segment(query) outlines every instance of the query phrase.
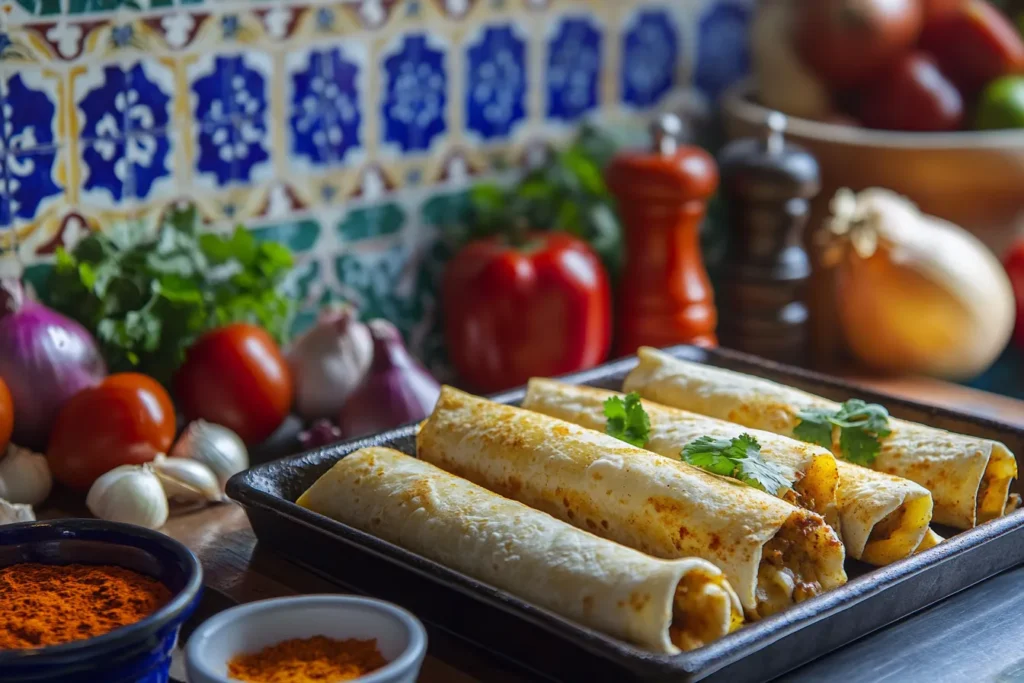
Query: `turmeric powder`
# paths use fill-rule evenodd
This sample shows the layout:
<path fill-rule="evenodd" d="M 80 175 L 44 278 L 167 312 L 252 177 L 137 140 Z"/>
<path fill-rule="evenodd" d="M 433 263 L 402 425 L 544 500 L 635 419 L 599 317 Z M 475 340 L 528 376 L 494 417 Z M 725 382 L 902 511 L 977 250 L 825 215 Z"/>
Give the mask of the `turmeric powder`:
<path fill-rule="evenodd" d="M 362 640 L 356 639 L 337 640 L 323 636 L 314 636 L 306 639 L 292 639 L 264 648 L 257 652 L 237 655 L 228 662 L 228 674 L 231 679 L 253 683 L 330 683 L 352 680 L 383 667 L 388 663 L 379 651 L 375 639 Z"/>
<path fill-rule="evenodd" d="M 20 563 L 0 569 L 0 650 L 37 648 L 91 638 L 142 620 L 166 604 L 171 598 L 171 591 L 157 580 L 125 568 L 99 565 L 49 565 L 34 563 Z"/>

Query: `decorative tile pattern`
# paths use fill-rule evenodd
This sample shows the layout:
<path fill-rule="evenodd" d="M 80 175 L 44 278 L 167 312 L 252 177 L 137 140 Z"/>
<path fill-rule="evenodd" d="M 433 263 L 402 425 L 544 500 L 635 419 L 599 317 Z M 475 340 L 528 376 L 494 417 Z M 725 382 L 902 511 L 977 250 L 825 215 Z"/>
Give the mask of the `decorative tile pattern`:
<path fill-rule="evenodd" d="M 515 125 L 526 118 L 525 108 L 527 81 L 526 42 L 512 23 L 500 26 L 486 27 L 478 39 L 468 46 L 465 103 L 466 128 L 486 140 L 507 138 Z"/>
<path fill-rule="evenodd" d="M 402 153 L 421 152 L 429 149 L 435 138 L 447 130 L 446 112 L 448 97 L 448 74 L 445 49 L 426 33 L 415 33 L 403 37 L 397 50 L 385 56 L 382 64 L 384 83 L 380 111 L 384 123 L 383 140 L 400 148 Z"/>
<path fill-rule="evenodd" d="M 456 245 L 451 227 L 459 222 L 467 206 L 466 184 L 538 159 L 567 138 L 576 124 L 592 116 L 642 118 L 690 87 L 712 99 L 748 69 L 745 36 L 752 0 L 276 0 L 15 0 L 0 10 L 0 252 L 15 244 L 36 285 L 43 286 L 52 253 L 87 233 L 129 218 L 155 225 L 169 201 L 192 198 L 212 229 L 243 221 L 258 238 L 284 241 L 296 254 L 298 266 L 289 286 L 303 309 L 296 326 L 309 325 L 320 305 L 345 298 L 362 306 L 366 315 L 392 317 L 435 372 L 444 376 L 443 338 L 437 316 L 441 274 Z"/>
<path fill-rule="evenodd" d="M 586 15 L 564 18 L 557 26 L 554 34 L 549 43 L 546 70 L 547 117 L 565 122 L 578 121 L 583 115 L 598 108 L 599 81 L 601 77 L 603 36 L 594 19 Z"/>

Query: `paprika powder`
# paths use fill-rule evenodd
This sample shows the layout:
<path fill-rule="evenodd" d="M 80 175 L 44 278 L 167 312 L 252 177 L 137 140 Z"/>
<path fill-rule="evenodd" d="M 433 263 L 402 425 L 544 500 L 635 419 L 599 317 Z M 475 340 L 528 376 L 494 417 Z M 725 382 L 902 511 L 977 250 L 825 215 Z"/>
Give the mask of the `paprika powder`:
<path fill-rule="evenodd" d="M 317 683 L 352 680 L 381 668 L 388 663 L 379 651 L 375 639 L 360 640 L 354 639 L 337 640 L 323 636 L 316 636 L 308 638 L 287 640 L 264 648 L 258 652 L 237 655 L 228 662 L 228 674 L 232 679 L 254 683 Z"/>
<path fill-rule="evenodd" d="M 171 598 L 170 590 L 158 581 L 131 570 L 115 566 L 69 565 L 49 565 L 34 563 L 20 563 L 0 569 L 0 650 L 38 648 L 92 638 L 140 621 L 164 606 Z"/>

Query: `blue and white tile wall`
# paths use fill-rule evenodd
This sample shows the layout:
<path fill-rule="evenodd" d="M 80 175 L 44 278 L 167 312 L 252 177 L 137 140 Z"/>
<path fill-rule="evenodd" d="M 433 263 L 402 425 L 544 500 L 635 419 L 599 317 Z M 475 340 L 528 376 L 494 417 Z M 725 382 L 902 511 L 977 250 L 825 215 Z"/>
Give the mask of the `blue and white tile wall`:
<path fill-rule="evenodd" d="M 568 137 L 583 119 L 635 120 L 692 94 L 711 100 L 747 71 L 746 33 L 752 0 L 10 0 L 0 6 L 0 250 L 15 251 L 25 264 L 45 264 L 58 245 L 70 245 L 85 232 L 130 219 L 155 224 L 169 204 L 183 198 L 195 201 L 212 231 L 242 222 L 263 238 L 284 241 L 298 254 L 297 290 L 306 311 L 299 324 L 322 302 L 343 298 L 357 301 L 368 314 L 393 318 L 421 354 L 432 357 L 440 344 L 435 326 L 437 280 L 448 249 L 439 237 L 461 208 L 466 185 L 499 169 L 514 168 Z"/>

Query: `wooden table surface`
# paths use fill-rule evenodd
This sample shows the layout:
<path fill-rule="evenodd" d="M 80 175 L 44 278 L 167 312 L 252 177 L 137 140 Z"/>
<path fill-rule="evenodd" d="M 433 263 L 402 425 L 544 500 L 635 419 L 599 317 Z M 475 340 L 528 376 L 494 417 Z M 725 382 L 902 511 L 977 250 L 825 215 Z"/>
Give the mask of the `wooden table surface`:
<path fill-rule="evenodd" d="M 209 597 L 205 615 L 231 604 L 300 593 L 338 592 L 338 587 L 292 564 L 285 558 L 257 547 L 255 537 L 241 508 L 227 504 L 172 518 L 163 531 L 189 546 L 202 560 Z M 852 377 L 848 379 L 870 388 L 926 403 L 946 406 L 1024 426 L 1024 402 L 933 380 L 915 379 L 878 379 Z M 420 679 L 422 683 L 518 682 L 531 679 L 492 656 L 432 630 L 430 651 Z M 927 617 L 925 612 L 824 658 L 794 673 L 799 680 L 821 680 L 822 669 L 835 659 L 837 666 L 848 659 L 846 653 L 905 625 Z M 1004 574 L 951 599 L 961 604 L 992 582 L 1006 581 Z M 1023 568 L 1017 582 L 1024 588 Z M 845 666 L 828 671 L 830 678 Z M 871 669 L 870 676 L 877 676 L 877 669 Z M 854 659 L 862 664 L 865 656 Z M 844 683 L 855 680 L 844 676 Z M 873 666 L 885 663 L 874 661 Z"/>

